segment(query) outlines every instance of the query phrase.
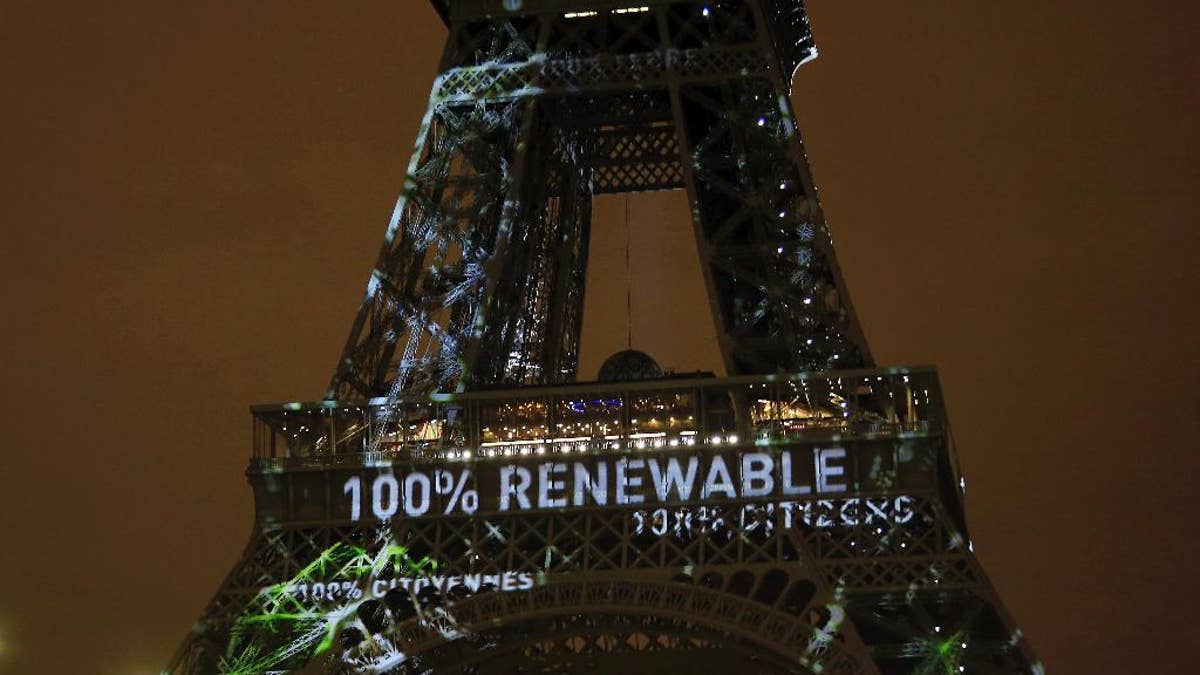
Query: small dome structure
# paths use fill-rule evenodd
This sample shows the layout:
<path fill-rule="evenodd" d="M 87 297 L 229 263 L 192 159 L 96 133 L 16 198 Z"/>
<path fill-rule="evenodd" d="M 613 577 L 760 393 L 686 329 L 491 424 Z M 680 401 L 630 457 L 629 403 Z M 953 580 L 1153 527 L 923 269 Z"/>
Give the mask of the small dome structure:
<path fill-rule="evenodd" d="M 626 381 L 659 378 L 663 376 L 662 370 L 653 358 L 643 352 L 635 350 L 626 350 L 615 353 L 602 364 L 597 378 L 601 381 Z"/>

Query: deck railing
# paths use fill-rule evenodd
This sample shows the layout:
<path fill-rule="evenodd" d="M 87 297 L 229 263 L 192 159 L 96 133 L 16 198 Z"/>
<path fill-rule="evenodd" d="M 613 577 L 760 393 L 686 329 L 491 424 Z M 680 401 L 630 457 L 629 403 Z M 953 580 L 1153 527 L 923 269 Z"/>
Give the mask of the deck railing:
<path fill-rule="evenodd" d="M 633 382 L 592 383 L 438 395 L 389 402 L 385 399 L 357 402 L 324 401 L 254 407 L 254 467 L 324 466 L 405 460 L 416 461 L 481 459 L 521 455 L 619 451 L 698 445 L 774 444 L 826 435 L 867 436 L 932 433 L 943 428 L 944 416 L 936 371 L 927 367 L 718 378 L 683 376 Z"/>

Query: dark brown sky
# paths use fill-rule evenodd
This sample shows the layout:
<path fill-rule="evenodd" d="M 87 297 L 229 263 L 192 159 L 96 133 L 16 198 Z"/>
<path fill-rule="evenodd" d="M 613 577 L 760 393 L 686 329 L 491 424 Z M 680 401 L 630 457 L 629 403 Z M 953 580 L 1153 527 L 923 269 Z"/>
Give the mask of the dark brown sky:
<path fill-rule="evenodd" d="M 148 675 L 163 665 L 241 550 L 251 524 L 250 493 L 241 475 L 249 453 L 249 403 L 319 397 L 338 355 L 403 174 L 444 33 L 425 1 L 16 2 L 0 9 L 2 298 L 3 458 L 0 468 L 0 673 Z M 1200 443 L 1200 334 L 1197 330 L 1197 4 L 1185 0 L 1014 2 L 810 0 L 822 57 L 802 70 L 795 92 L 798 113 L 848 282 L 880 362 L 939 364 L 968 481 L 968 513 L 978 555 L 1052 673 L 1191 673 L 1184 660 L 1197 641 L 1196 524 Z M 671 344 L 653 283 L 677 269 L 653 267 L 635 304 L 635 342 Z M 608 294 L 610 342 L 624 337 L 619 281 Z M 658 206 L 633 200 L 634 222 L 653 225 Z M 684 367 L 691 354 L 660 359 Z"/>

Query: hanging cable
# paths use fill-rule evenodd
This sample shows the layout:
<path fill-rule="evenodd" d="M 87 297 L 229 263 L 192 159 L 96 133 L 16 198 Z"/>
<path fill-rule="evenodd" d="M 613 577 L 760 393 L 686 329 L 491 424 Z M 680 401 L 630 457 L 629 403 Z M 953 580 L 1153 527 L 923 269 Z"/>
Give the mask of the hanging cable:
<path fill-rule="evenodd" d="M 632 349 L 632 334 L 633 330 L 632 307 L 632 275 L 630 261 L 630 255 L 632 235 L 630 216 L 630 196 L 626 193 L 625 198 L 626 249 L 626 254 L 625 258 L 626 266 L 627 296 L 627 325 L 628 329 L 627 342 L 627 349 Z"/>

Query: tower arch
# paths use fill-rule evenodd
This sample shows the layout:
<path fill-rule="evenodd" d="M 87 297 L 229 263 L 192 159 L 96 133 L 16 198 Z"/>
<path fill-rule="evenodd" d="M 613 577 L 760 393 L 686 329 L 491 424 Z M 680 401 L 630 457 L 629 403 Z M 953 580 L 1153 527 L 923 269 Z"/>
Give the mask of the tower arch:
<path fill-rule="evenodd" d="M 574 672 L 571 668 L 592 668 L 599 662 L 618 663 L 652 655 L 704 664 L 707 672 L 745 672 L 746 662 L 754 662 L 759 673 L 858 673 L 854 660 L 844 653 L 836 639 L 808 621 L 815 613 L 790 614 L 726 591 L 677 581 L 583 580 L 550 583 L 517 593 L 484 592 L 398 622 L 381 636 L 369 638 L 347 649 L 346 660 L 363 666 L 372 658 L 385 662 L 384 644 L 403 654 L 403 660 L 393 672 L 502 672 L 503 664 L 520 662 L 552 672 Z M 732 661 L 724 652 L 738 654 Z"/>

